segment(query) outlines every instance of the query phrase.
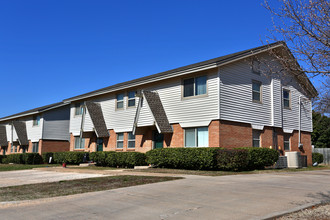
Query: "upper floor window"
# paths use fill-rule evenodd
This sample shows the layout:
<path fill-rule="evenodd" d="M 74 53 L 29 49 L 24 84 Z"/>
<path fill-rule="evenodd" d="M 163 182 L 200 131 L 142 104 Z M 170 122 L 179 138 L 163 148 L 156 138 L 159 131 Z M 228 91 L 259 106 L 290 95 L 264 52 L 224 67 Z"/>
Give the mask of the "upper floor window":
<path fill-rule="evenodd" d="M 186 97 L 202 95 L 207 93 L 207 90 L 206 86 L 207 82 L 207 77 L 205 76 L 201 76 L 199 77 L 198 77 L 186 79 L 183 82 L 184 89 L 184 93 L 183 96 Z"/>
<path fill-rule="evenodd" d="M 80 136 L 76 136 L 75 138 L 74 149 L 84 149 L 85 147 L 85 138 L 80 138 Z"/>
<path fill-rule="evenodd" d="M 260 131 L 258 130 L 254 130 L 253 128 L 252 132 L 253 140 L 253 147 L 260 147 Z"/>
<path fill-rule="evenodd" d="M 124 144 L 124 133 L 117 133 L 117 142 L 116 147 L 122 149 Z"/>
<path fill-rule="evenodd" d="M 128 107 L 132 107 L 135 106 L 135 100 L 136 92 L 134 91 L 130 91 L 132 92 L 128 92 Z"/>
<path fill-rule="evenodd" d="M 290 108 L 291 103 L 290 98 L 290 91 L 285 89 L 283 89 L 283 104 L 284 108 Z"/>
<path fill-rule="evenodd" d="M 40 117 L 38 114 L 37 116 L 33 116 L 33 126 L 39 126 L 40 124 Z"/>
<path fill-rule="evenodd" d="M 129 132 L 128 135 L 128 148 L 135 148 L 135 134 L 134 136 L 132 132 Z"/>
<path fill-rule="evenodd" d="M 76 103 L 75 106 L 75 115 L 82 115 L 84 110 L 83 105 L 83 103 Z"/>
<path fill-rule="evenodd" d="M 122 109 L 124 106 L 124 94 L 117 94 L 116 99 L 116 108 L 118 109 Z"/>
<path fill-rule="evenodd" d="M 261 84 L 262 86 L 261 82 L 257 81 L 253 81 L 252 84 L 252 100 L 254 101 L 261 102 Z"/>
<path fill-rule="evenodd" d="M 286 151 L 290 151 L 290 136 L 292 135 L 288 134 L 284 134 L 284 150 Z"/>
<path fill-rule="evenodd" d="M 185 129 L 185 147 L 208 147 L 208 127 L 200 127 L 196 128 L 191 128 Z"/>

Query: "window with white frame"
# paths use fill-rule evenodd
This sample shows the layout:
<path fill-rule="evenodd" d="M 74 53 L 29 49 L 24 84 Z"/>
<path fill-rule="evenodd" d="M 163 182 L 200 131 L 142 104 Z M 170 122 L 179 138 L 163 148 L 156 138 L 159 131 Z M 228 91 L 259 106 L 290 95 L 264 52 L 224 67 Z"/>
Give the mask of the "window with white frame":
<path fill-rule="evenodd" d="M 80 136 L 75 136 L 75 142 L 74 149 L 84 149 L 85 147 L 85 138 L 80 138 Z"/>
<path fill-rule="evenodd" d="M 9 152 L 13 152 L 14 147 L 15 146 L 11 145 L 11 151 Z"/>
<path fill-rule="evenodd" d="M 128 92 L 128 107 L 132 107 L 135 106 L 135 100 L 136 92 L 134 91 L 130 91 L 132 92 Z"/>
<path fill-rule="evenodd" d="M 40 115 L 35 115 L 37 116 L 33 116 L 33 126 L 39 126 L 40 124 Z"/>
<path fill-rule="evenodd" d="M 14 147 L 14 152 L 17 152 L 18 148 L 18 146 L 16 144 Z"/>
<path fill-rule="evenodd" d="M 260 130 L 254 130 L 253 128 L 252 132 L 253 140 L 253 147 L 260 147 L 260 132 L 261 134 Z"/>
<path fill-rule="evenodd" d="M 290 91 L 286 89 L 283 89 L 283 104 L 284 108 L 288 108 L 289 109 L 291 105 L 291 100 L 290 100 L 291 98 Z"/>
<path fill-rule="evenodd" d="M 207 93 L 207 77 L 205 76 L 201 76 L 199 77 L 191 78 L 183 80 L 183 97 L 187 97 L 194 96 L 202 95 Z"/>
<path fill-rule="evenodd" d="M 123 109 L 124 105 L 124 94 L 117 94 L 116 99 L 116 108 L 119 109 Z"/>
<path fill-rule="evenodd" d="M 185 147 L 208 147 L 208 127 L 200 127 L 196 128 L 189 128 L 185 129 Z"/>
<path fill-rule="evenodd" d="M 83 103 L 76 103 L 75 106 L 75 115 L 82 115 L 84 110 L 83 107 Z"/>
<path fill-rule="evenodd" d="M 33 142 L 32 145 L 32 152 L 34 153 L 38 153 L 39 149 L 39 142 Z"/>
<path fill-rule="evenodd" d="M 284 150 L 286 151 L 290 151 L 290 136 L 292 135 L 288 134 L 284 134 Z"/>
<path fill-rule="evenodd" d="M 262 86 L 261 82 L 257 81 L 252 81 L 252 100 L 257 102 L 261 102 L 261 84 Z"/>
<path fill-rule="evenodd" d="M 131 132 L 129 132 L 128 135 L 128 148 L 132 148 L 131 149 L 135 148 L 135 135 Z"/>
<path fill-rule="evenodd" d="M 120 149 L 122 149 L 124 145 L 124 133 L 117 133 L 117 142 L 116 147 Z"/>

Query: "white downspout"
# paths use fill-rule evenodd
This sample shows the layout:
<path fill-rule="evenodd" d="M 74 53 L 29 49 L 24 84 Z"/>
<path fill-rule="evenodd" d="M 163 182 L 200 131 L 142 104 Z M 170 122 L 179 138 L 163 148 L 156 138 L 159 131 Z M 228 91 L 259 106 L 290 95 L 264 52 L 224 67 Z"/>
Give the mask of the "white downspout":
<path fill-rule="evenodd" d="M 301 146 L 301 97 L 302 97 L 300 94 L 298 103 L 299 105 L 298 109 L 299 113 L 299 134 L 298 139 L 299 137 L 298 142 L 298 148 L 302 147 Z"/>

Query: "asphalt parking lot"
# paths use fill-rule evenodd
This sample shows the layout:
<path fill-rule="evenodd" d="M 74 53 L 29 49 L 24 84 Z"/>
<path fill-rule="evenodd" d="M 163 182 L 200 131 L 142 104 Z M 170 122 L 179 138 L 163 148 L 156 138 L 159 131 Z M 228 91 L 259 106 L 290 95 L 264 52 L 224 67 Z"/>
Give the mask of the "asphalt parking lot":
<path fill-rule="evenodd" d="M 39 200 L 14 203 L 4 203 L 0 204 L 1 219 L 120 219 L 217 219 L 264 219 L 322 202 L 330 201 L 330 170 L 316 171 L 242 175 L 220 176 L 216 177 L 200 176 L 188 176 L 184 179 L 166 182 L 136 186 L 105 191 L 96 192 Z"/>

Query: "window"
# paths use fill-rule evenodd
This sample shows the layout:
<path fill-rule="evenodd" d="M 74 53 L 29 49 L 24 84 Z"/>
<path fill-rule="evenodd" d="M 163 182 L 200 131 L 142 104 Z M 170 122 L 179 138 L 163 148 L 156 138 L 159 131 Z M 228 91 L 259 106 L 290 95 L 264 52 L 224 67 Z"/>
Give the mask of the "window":
<path fill-rule="evenodd" d="M 37 116 L 33 116 L 33 126 L 39 126 L 40 124 L 40 117 L 38 114 Z"/>
<path fill-rule="evenodd" d="M 32 142 L 32 152 L 34 153 L 38 153 L 39 149 L 39 143 L 38 142 L 34 142 L 33 144 Z"/>
<path fill-rule="evenodd" d="M 75 138 L 75 142 L 74 149 L 84 149 L 85 145 L 85 138 L 81 138 L 80 140 L 80 136 L 76 136 Z"/>
<path fill-rule="evenodd" d="M 84 110 L 83 108 L 84 108 L 83 104 L 82 103 L 78 103 L 76 104 L 75 105 L 75 115 L 82 115 Z"/>
<path fill-rule="evenodd" d="M 252 130 L 253 136 L 253 147 L 260 147 L 260 131 L 258 130 Z"/>
<path fill-rule="evenodd" d="M 15 146 L 11 145 L 11 152 L 13 152 L 14 147 Z"/>
<path fill-rule="evenodd" d="M 201 127 L 197 128 L 193 128 L 185 129 L 185 147 L 208 147 L 208 127 Z"/>
<path fill-rule="evenodd" d="M 14 147 L 14 152 L 18 153 L 17 152 L 17 150 L 18 148 L 16 144 Z"/>
<path fill-rule="evenodd" d="M 206 76 L 202 76 L 194 78 L 186 79 L 183 82 L 184 89 L 183 93 L 184 92 L 183 96 L 185 97 L 196 96 L 206 94 L 207 90 L 206 88 L 207 78 Z"/>
<path fill-rule="evenodd" d="M 118 94 L 116 98 L 117 99 L 116 106 L 117 109 L 122 109 L 124 106 L 124 94 Z"/>
<path fill-rule="evenodd" d="M 129 132 L 128 135 L 128 148 L 135 148 L 135 134 L 134 136 L 132 132 Z"/>
<path fill-rule="evenodd" d="M 134 90 L 133 92 L 129 92 L 128 95 L 128 107 L 136 106 L 135 105 L 135 99 L 136 93 Z"/>
<path fill-rule="evenodd" d="M 291 103 L 290 102 L 290 91 L 285 89 L 283 89 L 283 102 L 284 108 L 290 108 Z"/>
<path fill-rule="evenodd" d="M 261 102 L 261 82 L 255 81 L 253 81 L 252 84 L 252 97 L 253 101 Z"/>
<path fill-rule="evenodd" d="M 117 148 L 123 148 L 124 140 L 124 133 L 118 133 L 117 136 Z"/>
<path fill-rule="evenodd" d="M 284 150 L 286 151 L 290 151 L 290 134 L 284 134 Z"/>

